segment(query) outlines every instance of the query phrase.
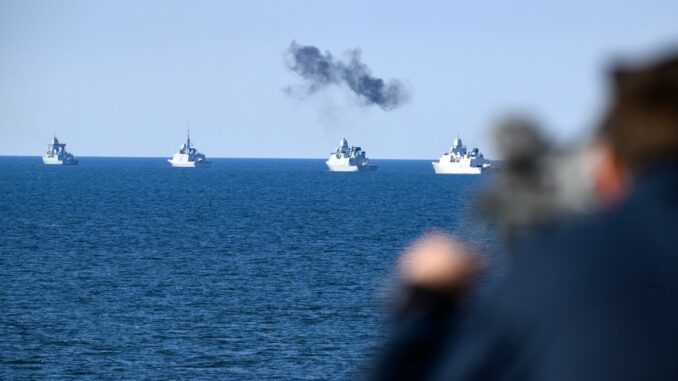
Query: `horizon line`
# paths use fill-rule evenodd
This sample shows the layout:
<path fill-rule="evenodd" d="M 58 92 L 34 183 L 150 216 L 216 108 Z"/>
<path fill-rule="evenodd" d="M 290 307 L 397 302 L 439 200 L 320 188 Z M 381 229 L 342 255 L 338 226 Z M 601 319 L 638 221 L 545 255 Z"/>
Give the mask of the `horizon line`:
<path fill-rule="evenodd" d="M 246 159 L 269 160 L 328 160 L 323 157 L 209 157 L 208 161 L 211 159 Z M 87 155 L 77 155 L 76 158 L 116 158 L 156 159 L 169 159 L 165 156 L 109 156 Z M 425 158 L 421 159 L 415 158 L 380 158 L 370 158 L 370 160 L 398 160 L 421 161 L 437 160 L 434 158 Z M 30 157 L 41 158 L 41 155 L 14 155 L 0 154 L 0 157 L 15 157 L 28 158 Z M 499 159 L 487 159 L 491 161 L 499 161 Z"/>

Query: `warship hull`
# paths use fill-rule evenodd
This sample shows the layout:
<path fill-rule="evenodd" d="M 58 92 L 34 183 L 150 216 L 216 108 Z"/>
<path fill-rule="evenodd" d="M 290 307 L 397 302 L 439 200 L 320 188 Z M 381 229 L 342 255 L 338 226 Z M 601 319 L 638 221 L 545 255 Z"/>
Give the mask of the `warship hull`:
<path fill-rule="evenodd" d="M 333 172 L 365 172 L 374 171 L 379 167 L 374 165 L 354 165 L 338 164 L 334 164 L 326 162 L 328 169 Z"/>
<path fill-rule="evenodd" d="M 51 157 L 43 156 L 42 159 L 44 164 L 47 165 L 77 165 L 79 160 L 75 159 L 60 159 L 56 157 Z"/>
<path fill-rule="evenodd" d="M 482 167 L 475 167 L 460 165 L 460 163 L 452 162 L 444 163 L 436 162 L 432 162 L 433 167 L 436 174 L 481 174 L 483 170 Z"/>
<path fill-rule="evenodd" d="M 208 161 L 177 161 L 170 159 L 168 159 L 168 161 L 171 165 L 173 167 L 189 168 L 202 167 L 206 167 L 210 166 L 210 162 Z"/>

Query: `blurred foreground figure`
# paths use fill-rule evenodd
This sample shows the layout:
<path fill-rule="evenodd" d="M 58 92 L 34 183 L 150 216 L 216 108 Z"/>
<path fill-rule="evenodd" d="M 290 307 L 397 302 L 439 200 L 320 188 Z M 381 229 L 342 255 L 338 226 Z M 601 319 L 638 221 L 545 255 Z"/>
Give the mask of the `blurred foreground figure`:
<path fill-rule="evenodd" d="M 401 257 L 400 272 L 405 291 L 394 334 L 369 379 L 382 380 L 678 380 L 678 55 L 651 65 L 619 68 L 613 72 L 613 93 L 600 132 L 600 141 L 589 185 L 562 190 L 562 178 L 545 176 L 529 166 L 550 165 L 550 159 L 520 160 L 520 155 L 514 155 L 497 187 L 509 186 L 522 200 L 514 199 L 524 210 L 511 209 L 511 193 L 490 196 L 485 207 L 494 209 L 514 252 L 510 272 L 470 304 L 461 301 L 464 291 L 469 289 L 480 268 L 464 245 L 441 233 L 424 236 Z M 565 226 L 554 226 L 553 219 L 587 206 L 586 188 L 595 190 L 599 211 Z M 526 122 L 517 122 L 504 131 L 533 131 Z M 528 133 L 504 136 L 538 140 L 540 136 Z M 504 147 L 521 147 L 521 141 Z"/>
<path fill-rule="evenodd" d="M 485 214 L 497 222 L 500 233 L 509 250 L 517 243 L 537 234 L 541 234 L 573 218 L 591 214 L 599 208 L 595 193 L 595 170 L 599 167 L 602 157 L 602 152 L 599 146 L 589 144 L 575 147 L 554 147 L 541 132 L 534 122 L 524 118 L 511 118 L 500 123 L 496 130 L 495 142 L 503 161 L 501 169 L 496 176 L 493 186 L 480 201 L 480 207 Z"/>

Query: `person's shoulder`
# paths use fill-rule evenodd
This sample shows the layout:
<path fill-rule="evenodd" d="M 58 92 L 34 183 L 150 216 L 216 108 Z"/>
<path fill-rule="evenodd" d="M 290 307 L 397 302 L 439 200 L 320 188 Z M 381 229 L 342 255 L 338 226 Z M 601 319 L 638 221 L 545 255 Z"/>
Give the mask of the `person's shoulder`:
<path fill-rule="evenodd" d="M 547 267 L 554 266 L 574 266 L 585 264 L 618 262 L 626 255 L 636 255 L 651 247 L 661 251 L 666 251 L 666 247 L 658 245 L 657 235 L 671 236 L 674 241 L 678 235 L 678 226 L 674 222 L 677 215 L 675 206 L 666 201 L 666 197 L 650 197 L 646 195 L 636 195 L 617 207 L 572 221 L 526 242 L 517 249 L 515 259 L 517 268 L 526 263 L 531 267 L 542 265 Z"/>
<path fill-rule="evenodd" d="M 619 252 L 630 250 L 630 246 L 637 244 L 627 231 L 632 224 L 625 211 L 620 209 L 587 217 L 560 227 L 524 243 L 515 250 L 510 269 L 502 283 L 508 294 L 505 298 L 516 301 L 522 300 L 530 304 L 537 300 L 549 299 L 557 295 L 564 301 L 588 288 L 597 288 L 599 284 L 615 276 L 614 272 L 624 266 L 631 264 L 631 261 L 618 261 Z"/>
<path fill-rule="evenodd" d="M 621 210 L 615 210 L 604 213 L 580 218 L 575 222 L 564 224 L 519 245 L 515 251 L 515 266 L 520 266 L 526 263 L 531 263 L 530 267 L 541 264 L 557 263 L 562 266 L 561 260 L 570 263 L 574 261 L 586 261 L 591 260 L 594 254 L 606 253 L 614 246 L 623 245 L 622 241 L 627 237 L 620 237 L 616 234 L 626 223 L 627 218 L 625 212 Z"/>

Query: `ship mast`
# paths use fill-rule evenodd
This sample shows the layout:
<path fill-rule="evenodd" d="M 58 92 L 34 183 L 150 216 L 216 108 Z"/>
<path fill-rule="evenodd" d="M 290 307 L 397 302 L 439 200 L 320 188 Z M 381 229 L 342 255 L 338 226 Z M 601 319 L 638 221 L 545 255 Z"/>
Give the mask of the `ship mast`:
<path fill-rule="evenodd" d="M 187 121 L 187 147 L 189 150 L 191 146 L 190 141 L 190 121 Z"/>

